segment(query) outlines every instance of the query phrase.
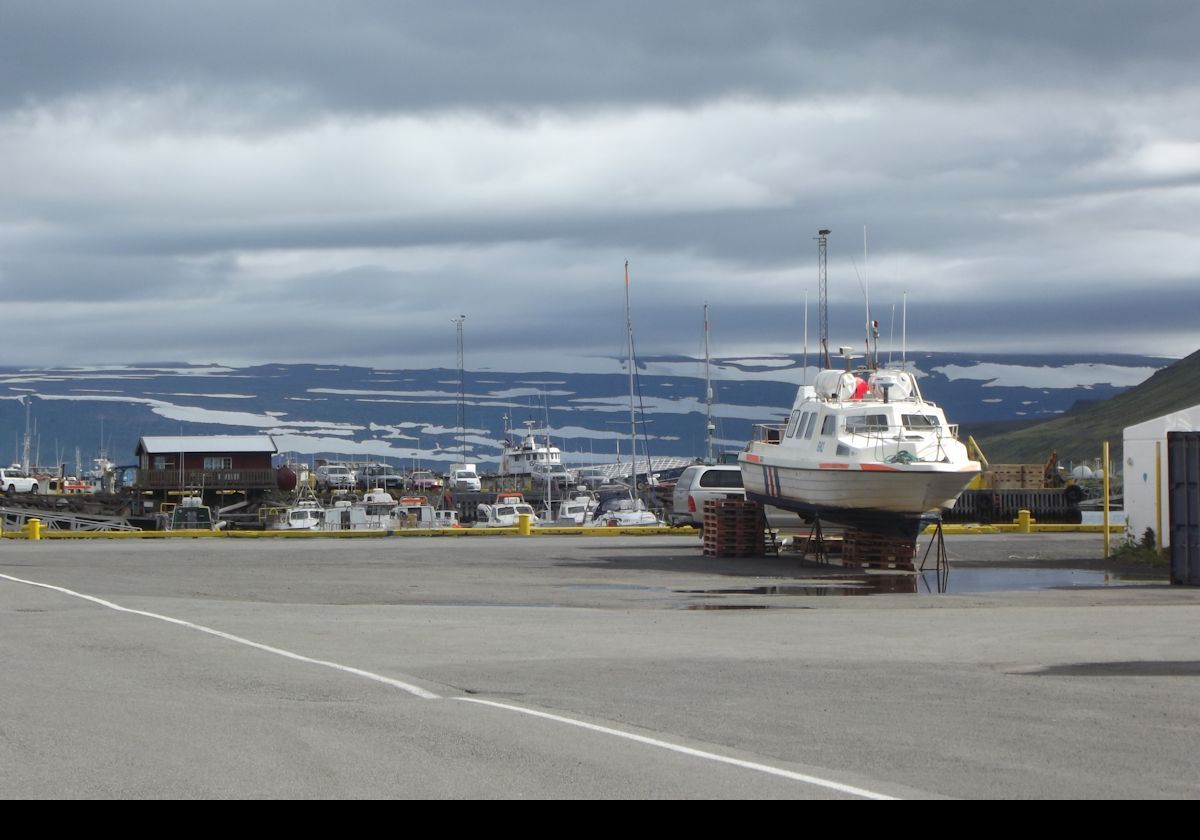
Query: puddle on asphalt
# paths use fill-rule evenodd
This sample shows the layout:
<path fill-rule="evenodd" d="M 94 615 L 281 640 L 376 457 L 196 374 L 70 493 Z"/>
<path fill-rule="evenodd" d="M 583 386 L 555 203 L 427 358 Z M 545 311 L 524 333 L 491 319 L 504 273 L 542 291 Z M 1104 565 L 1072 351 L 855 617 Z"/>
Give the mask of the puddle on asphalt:
<path fill-rule="evenodd" d="M 962 568 L 958 569 L 951 567 L 946 592 L 950 594 L 1016 591 L 1031 591 L 1064 588 L 1103 588 L 1147 581 L 1144 577 L 1120 575 L 1105 571 L 1059 568 L 1032 569 L 1028 568 Z M 936 592 L 936 577 L 927 571 L 923 576 L 928 577 Z"/>
<path fill-rule="evenodd" d="M 1124 576 L 1102 571 L 1057 568 L 1049 569 L 1029 569 L 1025 568 L 953 569 L 943 581 L 943 592 L 949 594 L 985 593 L 1013 591 L 1030 591 L 1065 588 L 1100 588 L 1125 585 L 1146 580 L 1135 576 Z M 733 595 L 804 596 L 862 596 L 880 594 L 938 594 L 938 575 L 932 571 L 921 573 L 875 574 L 834 576 L 806 581 L 802 584 L 788 584 L 754 587 L 693 590 L 674 590 L 679 594 L 709 597 Z M 699 604 L 696 609 L 713 607 Z"/>
<path fill-rule="evenodd" d="M 665 591 L 666 587 L 661 587 L 630 584 L 598 584 L 576 584 L 568 585 L 562 588 L 570 590 L 599 591 Z"/>

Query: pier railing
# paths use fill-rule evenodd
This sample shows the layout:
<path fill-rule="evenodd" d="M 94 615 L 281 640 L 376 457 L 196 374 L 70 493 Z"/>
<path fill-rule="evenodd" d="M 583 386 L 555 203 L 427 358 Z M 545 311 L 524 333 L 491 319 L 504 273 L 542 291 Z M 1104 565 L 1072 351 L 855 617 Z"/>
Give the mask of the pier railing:
<path fill-rule="evenodd" d="M 276 486 L 277 478 L 275 470 L 269 469 L 186 470 L 181 473 L 178 469 L 148 470 L 138 469 L 134 486 L 146 490 L 192 489 L 268 489 Z"/>

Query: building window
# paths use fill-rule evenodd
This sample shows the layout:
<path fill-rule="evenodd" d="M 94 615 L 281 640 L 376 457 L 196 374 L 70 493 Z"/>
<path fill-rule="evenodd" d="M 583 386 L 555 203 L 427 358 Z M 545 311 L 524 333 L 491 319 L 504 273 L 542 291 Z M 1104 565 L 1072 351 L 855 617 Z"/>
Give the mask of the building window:
<path fill-rule="evenodd" d="M 232 469 L 232 457 L 210 456 L 205 456 L 203 464 L 203 469 L 207 471 Z"/>

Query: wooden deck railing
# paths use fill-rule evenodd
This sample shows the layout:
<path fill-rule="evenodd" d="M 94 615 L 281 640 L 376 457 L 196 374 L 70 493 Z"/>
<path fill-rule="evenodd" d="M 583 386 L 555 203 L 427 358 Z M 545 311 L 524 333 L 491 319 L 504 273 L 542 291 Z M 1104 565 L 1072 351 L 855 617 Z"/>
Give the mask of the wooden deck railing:
<path fill-rule="evenodd" d="M 270 469 L 186 470 L 181 473 L 178 469 L 146 470 L 138 469 L 134 486 L 147 490 L 180 489 L 181 485 L 186 489 L 266 489 L 275 487 L 277 482 L 276 470 Z"/>

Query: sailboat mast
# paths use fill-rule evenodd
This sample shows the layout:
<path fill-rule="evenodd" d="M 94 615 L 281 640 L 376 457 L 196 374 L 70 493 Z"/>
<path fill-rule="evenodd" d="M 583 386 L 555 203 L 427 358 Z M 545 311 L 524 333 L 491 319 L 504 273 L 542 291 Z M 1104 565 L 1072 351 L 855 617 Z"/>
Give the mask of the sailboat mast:
<path fill-rule="evenodd" d="M 636 438 L 637 434 L 635 410 L 634 363 L 633 338 L 630 303 L 629 272 L 628 259 L 625 263 L 625 304 L 627 324 L 627 342 L 630 404 L 631 444 L 631 488 L 636 488 Z"/>
<path fill-rule="evenodd" d="M 713 395 L 710 372 L 709 330 L 708 305 L 704 303 L 704 341 L 705 363 L 706 405 L 706 441 L 705 464 L 714 464 L 713 447 L 713 440 L 714 426 L 712 413 Z"/>

